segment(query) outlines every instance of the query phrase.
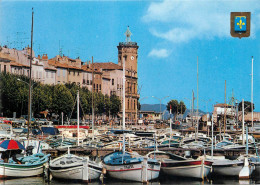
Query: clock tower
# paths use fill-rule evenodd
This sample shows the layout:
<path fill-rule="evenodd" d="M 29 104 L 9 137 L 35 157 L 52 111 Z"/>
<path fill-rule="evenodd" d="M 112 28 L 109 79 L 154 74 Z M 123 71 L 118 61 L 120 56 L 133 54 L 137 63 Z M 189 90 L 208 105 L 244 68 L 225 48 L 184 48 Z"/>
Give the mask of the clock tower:
<path fill-rule="evenodd" d="M 126 42 L 120 42 L 118 46 L 117 45 L 118 51 L 118 65 L 119 65 L 123 67 L 123 58 L 125 58 L 125 75 L 126 79 L 125 86 L 125 98 L 126 116 L 126 120 L 130 122 L 134 122 L 137 121 L 137 106 L 139 97 L 137 89 L 138 86 L 137 83 L 138 78 L 137 73 L 138 47 L 139 49 L 139 47 L 136 42 L 132 42 L 131 39 L 131 33 L 128 26 L 126 33 L 125 31 L 126 38 Z"/>

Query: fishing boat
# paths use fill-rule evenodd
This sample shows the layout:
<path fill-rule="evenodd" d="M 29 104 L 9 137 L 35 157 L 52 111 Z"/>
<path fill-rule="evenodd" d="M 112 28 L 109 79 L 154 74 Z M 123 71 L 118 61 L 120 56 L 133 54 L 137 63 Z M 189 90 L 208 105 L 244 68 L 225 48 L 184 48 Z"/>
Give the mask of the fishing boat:
<path fill-rule="evenodd" d="M 89 158 L 87 157 L 81 157 L 76 155 L 70 154 L 69 150 L 68 149 L 68 154 L 66 154 L 51 161 L 50 165 L 50 169 L 51 173 L 54 178 L 63 179 L 77 180 L 81 180 L 86 181 L 99 179 L 102 172 L 102 167 L 101 163 L 97 163 L 93 161 L 89 160 Z"/>
<path fill-rule="evenodd" d="M 203 179 L 208 175 L 211 170 L 212 162 L 203 158 L 195 160 L 193 159 L 188 159 L 181 156 L 161 151 L 154 151 L 147 154 L 148 157 L 156 159 L 160 161 L 161 163 L 161 172 L 169 176 L 176 176 L 192 178 Z"/>
<path fill-rule="evenodd" d="M 10 159 L 8 163 L 0 162 L 0 178 L 3 179 L 19 178 L 26 177 L 30 177 L 35 176 L 42 175 L 44 171 L 45 165 L 47 162 L 50 155 L 51 154 L 46 155 L 41 153 L 39 153 L 32 155 L 19 158 L 17 159 L 19 160 L 21 164 L 16 163 L 14 160 Z"/>
<path fill-rule="evenodd" d="M 108 177 L 123 180 L 142 182 L 145 182 L 150 181 L 159 177 L 160 167 L 160 163 L 155 159 L 151 159 L 144 157 L 136 156 L 130 153 L 119 151 L 120 152 L 116 152 L 106 155 L 103 160 L 104 167 L 106 171 Z"/>

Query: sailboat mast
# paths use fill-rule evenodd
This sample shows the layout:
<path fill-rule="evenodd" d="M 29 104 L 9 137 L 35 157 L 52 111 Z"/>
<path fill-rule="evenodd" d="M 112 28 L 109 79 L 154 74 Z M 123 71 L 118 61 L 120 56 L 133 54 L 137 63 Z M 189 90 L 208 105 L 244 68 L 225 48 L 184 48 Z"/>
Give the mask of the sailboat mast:
<path fill-rule="evenodd" d="M 123 110 L 122 115 L 123 131 L 123 154 L 125 154 L 125 132 L 124 134 L 125 128 L 125 57 L 127 56 L 124 56 L 123 59 Z"/>
<path fill-rule="evenodd" d="M 93 55 L 92 57 L 92 142 L 94 139 L 94 68 L 93 59 Z"/>
<path fill-rule="evenodd" d="M 214 104 L 213 106 L 212 118 L 211 123 L 211 130 L 212 134 L 211 132 L 212 136 L 211 137 L 212 141 L 211 150 L 211 155 L 213 161 L 213 154 L 214 156 L 213 151 L 213 143 L 214 135 L 214 131 L 213 118 L 214 108 Z"/>
<path fill-rule="evenodd" d="M 123 127 L 122 129 L 125 130 L 125 79 L 126 81 L 125 76 L 125 57 L 127 56 L 124 56 L 123 59 L 123 108 L 122 112 L 123 110 L 122 115 L 123 121 L 122 119 Z"/>
<path fill-rule="evenodd" d="M 244 99 L 242 99 L 242 144 L 245 145 L 245 141 L 244 134 L 245 130 L 244 125 L 245 125 L 244 120 Z"/>
<path fill-rule="evenodd" d="M 31 34 L 31 44 L 30 57 L 30 61 L 29 76 L 29 93 L 28 108 L 28 126 L 27 139 L 29 139 L 30 127 L 31 115 L 31 111 L 32 97 L 31 99 L 32 95 L 32 83 L 31 78 L 32 74 L 31 70 L 32 72 L 32 58 L 33 42 L 33 18 L 34 12 L 32 7 L 32 19 Z"/>
<path fill-rule="evenodd" d="M 79 89 L 77 92 L 77 144 L 79 147 Z"/>
<path fill-rule="evenodd" d="M 199 92 L 198 88 L 199 84 L 198 80 L 199 76 L 198 61 L 198 55 L 197 57 L 197 122 L 196 133 L 195 137 L 197 141 L 198 137 L 198 133 L 199 127 L 199 115 L 198 111 L 199 105 Z"/>
<path fill-rule="evenodd" d="M 252 55 L 252 72 L 251 76 L 252 74 L 251 79 L 251 127 L 254 128 L 253 115 L 253 109 L 254 111 L 253 106 L 253 62 L 254 60 Z"/>

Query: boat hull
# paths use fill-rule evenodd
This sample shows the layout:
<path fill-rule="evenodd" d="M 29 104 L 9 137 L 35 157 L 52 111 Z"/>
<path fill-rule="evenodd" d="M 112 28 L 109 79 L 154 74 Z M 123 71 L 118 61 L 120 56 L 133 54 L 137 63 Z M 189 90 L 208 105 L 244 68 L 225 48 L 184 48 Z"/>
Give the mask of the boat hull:
<path fill-rule="evenodd" d="M 15 178 L 30 177 L 35 176 L 42 175 L 44 171 L 44 164 L 35 165 L 29 166 L 30 165 L 15 164 L 11 164 L 3 163 L 1 164 L 0 165 L 0 178 L 2 179 Z"/>
<path fill-rule="evenodd" d="M 204 162 L 199 160 L 200 161 L 189 161 L 171 162 L 162 162 L 162 164 L 161 169 L 164 174 L 171 176 L 177 176 L 193 178 L 202 179 L 208 175 L 210 173 L 211 169 L 211 162 L 204 161 Z"/>
<path fill-rule="evenodd" d="M 88 180 L 94 180 L 99 179 L 102 172 L 102 168 L 91 168 L 89 165 L 88 170 L 88 172 L 85 171 L 84 173 L 83 165 L 81 165 L 79 166 L 68 168 L 66 168 L 55 170 L 51 168 L 50 169 L 51 172 L 53 177 L 55 178 L 62 179 L 79 180 L 84 180 L 83 176 L 87 176 L 86 172 L 87 173 L 89 177 Z"/>
<path fill-rule="evenodd" d="M 221 163 L 215 164 L 213 162 L 212 168 L 213 166 L 213 173 L 218 175 L 225 176 L 239 176 L 240 171 L 241 171 L 244 166 L 244 162 L 237 161 L 239 162 L 235 162 L 231 163 L 231 162 L 227 164 L 223 163 L 222 165 Z"/>
<path fill-rule="evenodd" d="M 108 165 L 104 164 L 105 169 L 106 167 L 107 176 L 111 178 L 122 180 L 134 181 L 141 182 L 150 181 L 158 178 L 159 176 L 160 168 L 160 164 L 149 164 L 149 161 L 147 170 L 143 170 L 143 162 L 139 162 L 141 163 L 132 164 L 112 165 Z M 143 173 L 147 173 L 147 179 L 146 177 L 145 179 L 142 177 L 146 175 L 146 174 Z"/>

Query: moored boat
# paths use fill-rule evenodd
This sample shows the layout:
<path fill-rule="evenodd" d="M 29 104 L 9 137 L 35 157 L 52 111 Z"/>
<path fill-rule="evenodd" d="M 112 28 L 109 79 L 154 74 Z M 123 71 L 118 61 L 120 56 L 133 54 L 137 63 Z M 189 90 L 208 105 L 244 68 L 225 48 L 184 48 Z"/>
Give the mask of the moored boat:
<path fill-rule="evenodd" d="M 211 170 L 211 168 L 212 162 L 204 159 L 204 158 L 196 160 L 190 159 L 185 158 L 177 155 L 161 151 L 155 151 L 148 154 L 147 155 L 148 157 L 155 158 L 161 161 L 161 169 L 162 173 L 163 173 L 170 176 L 177 176 L 193 178 L 203 179 L 208 175 Z"/>
<path fill-rule="evenodd" d="M 40 153 L 38 153 L 33 155 L 20 158 L 18 158 L 21 164 L 19 164 L 14 161 L 10 159 L 8 163 L 0 162 L 0 178 L 3 179 L 18 178 L 25 177 L 29 177 L 41 175 L 43 174 L 44 170 L 45 163 L 48 161 L 48 157 L 51 155 L 47 155 Z"/>
<path fill-rule="evenodd" d="M 50 165 L 50 169 L 51 173 L 54 178 L 62 179 L 81 180 L 86 181 L 99 179 L 102 172 L 102 167 L 101 163 L 97 163 L 93 161 L 89 160 L 88 156 L 86 158 L 75 155 L 68 153 L 51 161 Z"/>
<path fill-rule="evenodd" d="M 123 180 L 142 182 L 145 182 L 153 180 L 159 177 L 160 168 L 160 164 L 157 160 L 139 156 L 134 156 L 133 154 L 129 153 L 124 153 L 120 151 L 121 152 L 116 152 L 106 155 L 103 160 L 104 167 L 106 171 L 108 177 Z"/>

